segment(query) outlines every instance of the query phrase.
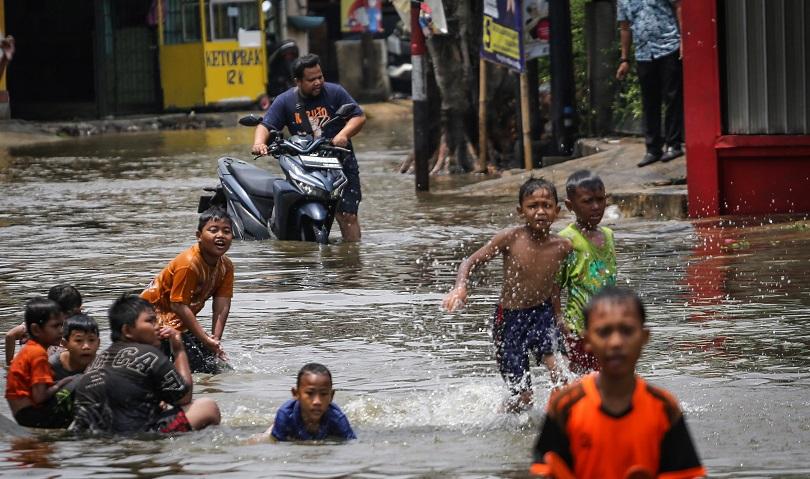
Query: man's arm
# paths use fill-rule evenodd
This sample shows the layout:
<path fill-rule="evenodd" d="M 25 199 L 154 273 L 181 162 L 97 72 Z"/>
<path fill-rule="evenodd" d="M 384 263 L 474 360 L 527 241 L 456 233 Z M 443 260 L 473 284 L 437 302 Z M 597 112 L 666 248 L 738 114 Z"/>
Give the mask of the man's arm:
<path fill-rule="evenodd" d="M 191 402 L 193 393 L 193 381 L 187 355 L 180 333 L 172 328 L 165 328 L 161 332 L 163 337 L 168 337 L 174 359 L 174 365 L 175 369 L 187 386 L 188 390 L 186 394 L 175 402 L 179 405 L 184 405 Z"/>
<path fill-rule="evenodd" d="M 511 229 L 498 234 L 484 246 L 469 257 L 463 260 L 459 267 L 456 282 L 454 287 L 445 297 L 442 304 L 442 308 L 452 312 L 465 304 L 467 297 L 467 288 L 472 271 L 480 265 L 486 263 L 501 252 L 511 239 L 513 233 Z"/>
<path fill-rule="evenodd" d="M 347 146 L 349 140 L 361 130 L 366 121 L 365 113 L 362 113 L 361 115 L 350 118 L 342 130 L 332 139 L 332 143 L 337 146 L 342 147 Z"/>
<path fill-rule="evenodd" d="M 262 124 L 258 124 L 255 130 L 253 146 L 251 152 L 255 155 L 268 155 L 268 148 L 267 144 L 270 138 L 270 131 Z"/>
<path fill-rule="evenodd" d="M 620 26 L 621 60 L 615 77 L 619 80 L 623 80 L 629 71 L 629 56 L 632 43 L 632 33 L 630 29 L 630 21 L 620 21 Z"/>
<path fill-rule="evenodd" d="M 189 306 L 183 303 L 171 302 L 171 310 L 177 315 L 183 325 L 195 336 L 210 350 L 218 355 L 222 354 L 222 351 L 219 340 L 207 334 L 198 321 L 195 314 L 191 310 Z"/>

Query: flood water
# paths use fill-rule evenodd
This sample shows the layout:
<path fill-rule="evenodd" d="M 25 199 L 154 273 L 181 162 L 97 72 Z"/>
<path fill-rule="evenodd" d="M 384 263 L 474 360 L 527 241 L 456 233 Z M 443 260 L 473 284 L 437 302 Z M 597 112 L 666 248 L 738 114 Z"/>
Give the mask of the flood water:
<path fill-rule="evenodd" d="M 506 391 L 495 367 L 488 325 L 498 295 L 500 261 L 479 275 L 467 309 L 453 316 L 439 311 L 440 297 L 451 287 L 459 261 L 500 229 L 514 223 L 514 200 L 486 200 L 413 195 L 413 177 L 393 173 L 407 149 L 409 124 L 371 123 L 357 140 L 364 197 L 361 207 L 363 242 L 358 245 L 339 244 L 337 230 L 329 246 L 274 241 L 234 243 L 229 253 L 236 267 L 235 295 L 223 343 L 234 370 L 217 376 L 195 376 L 195 395 L 215 398 L 223 412 L 222 426 L 164 440 L 78 439 L 57 432 L 16 437 L 6 420 L 0 428 L 0 474 L 18 477 L 173 477 L 214 474 L 224 477 L 523 477 L 550 385 L 542 368 L 533 369 L 538 403 L 532 412 L 512 416 L 498 411 Z M 638 368 L 654 384 L 668 388 L 681 399 L 698 450 L 713 477 L 810 477 L 807 449 L 810 444 L 810 227 L 804 222 L 759 225 L 761 221 L 721 227 L 711 223 L 622 219 L 613 211 L 607 223 L 616 230 L 620 282 L 642 292 L 653 336 Z M 76 285 L 85 297 L 85 308 L 102 326 L 102 348 L 109 346 L 105 311 L 113 298 L 125 291 L 139 292 L 168 260 L 194 242 L 197 198 L 202 187 L 215 184 L 215 159 L 225 154 L 246 158 L 253 131 L 235 129 L 148 133 L 82 139 L 0 152 L 0 242 L 0 329 L 20 323 L 24 300 L 64 281 Z M 313 360 L 332 368 L 337 402 L 349 416 L 360 440 L 346 444 L 246 444 L 246 438 L 267 428 L 278 406 L 289 397 L 298 367 Z M 554 228 L 561 229 L 570 218 L 562 217 Z M 11 417 L 4 400 L 0 412 Z M 210 308 L 200 316 L 209 321 Z"/>

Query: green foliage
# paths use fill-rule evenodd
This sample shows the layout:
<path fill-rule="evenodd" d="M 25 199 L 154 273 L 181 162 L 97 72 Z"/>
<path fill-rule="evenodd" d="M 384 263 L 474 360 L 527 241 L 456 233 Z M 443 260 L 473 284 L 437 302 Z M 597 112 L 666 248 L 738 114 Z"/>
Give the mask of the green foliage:
<path fill-rule="evenodd" d="M 585 31 L 585 5 L 591 0 L 570 0 L 572 45 L 572 50 L 574 61 L 574 78 L 576 86 L 576 95 L 581 134 L 585 135 L 589 133 L 588 128 L 593 113 L 590 108 L 589 97 L 588 70 Z M 614 124 L 619 125 L 626 120 L 640 118 L 642 113 L 640 89 L 634 64 L 624 81 L 616 83 L 617 94 L 613 104 L 614 118 Z M 550 82 L 550 66 L 548 57 L 542 57 L 539 63 L 539 69 L 540 83 Z M 612 51 L 619 52 L 618 34 L 615 44 L 605 47 Z"/>

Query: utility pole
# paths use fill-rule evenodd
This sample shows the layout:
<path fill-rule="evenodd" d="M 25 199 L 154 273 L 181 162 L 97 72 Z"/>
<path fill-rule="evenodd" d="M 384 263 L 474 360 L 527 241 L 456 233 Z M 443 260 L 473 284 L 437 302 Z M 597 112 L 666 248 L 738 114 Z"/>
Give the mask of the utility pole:
<path fill-rule="evenodd" d="M 430 133 L 428 129 L 430 125 L 425 58 L 426 48 L 424 35 L 419 24 L 420 1 L 411 1 L 411 45 L 412 80 L 413 129 L 415 184 L 416 191 L 429 191 L 429 158 L 431 153 L 430 148 Z"/>
<path fill-rule="evenodd" d="M 551 90 L 552 100 L 551 111 L 553 134 L 558 155 L 572 155 L 577 129 L 574 74 L 573 70 L 570 9 L 569 0 L 550 0 L 549 5 Z"/>

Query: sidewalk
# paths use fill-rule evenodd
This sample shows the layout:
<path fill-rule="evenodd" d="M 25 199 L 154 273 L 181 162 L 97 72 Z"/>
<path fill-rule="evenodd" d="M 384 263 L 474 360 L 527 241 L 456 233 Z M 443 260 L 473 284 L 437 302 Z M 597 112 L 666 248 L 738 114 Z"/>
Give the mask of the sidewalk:
<path fill-rule="evenodd" d="M 260 116 L 264 113 L 258 110 L 210 112 L 202 113 L 172 113 L 148 115 L 138 115 L 107 119 L 96 119 L 69 121 L 40 122 L 20 120 L 0 120 L 0 148 L 47 141 L 53 141 L 67 137 L 77 137 L 145 131 L 217 128 L 236 126 L 238 118 L 250 114 Z M 410 118 L 410 101 L 395 100 L 387 102 L 363 104 L 363 108 L 369 118 Z"/>
<path fill-rule="evenodd" d="M 590 169 L 599 174 L 605 183 L 609 204 L 616 204 L 625 216 L 652 218 L 685 218 L 687 214 L 686 163 L 685 156 L 667 163 L 656 163 L 640 168 L 636 166 L 646 152 L 642 138 L 623 138 L 618 140 L 580 139 L 582 150 L 586 156 L 528 172 L 521 170 L 505 171 L 503 177 L 470 185 L 446 193 L 469 197 L 516 196 L 520 186 L 529 176 L 543 177 L 554 182 L 562 201 L 565 194 L 565 181 L 570 174 L 581 169 Z"/>

